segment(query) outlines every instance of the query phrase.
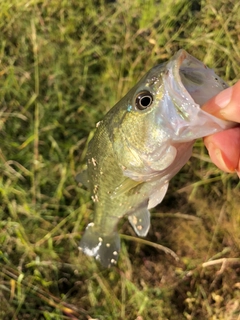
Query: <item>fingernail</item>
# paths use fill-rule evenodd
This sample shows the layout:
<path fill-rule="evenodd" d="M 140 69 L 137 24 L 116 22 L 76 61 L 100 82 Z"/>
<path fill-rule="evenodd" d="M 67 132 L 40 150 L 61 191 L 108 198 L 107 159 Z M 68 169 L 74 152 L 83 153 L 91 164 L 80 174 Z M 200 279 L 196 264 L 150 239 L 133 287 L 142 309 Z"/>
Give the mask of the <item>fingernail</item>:
<path fill-rule="evenodd" d="M 223 108 L 227 106 L 230 102 L 232 97 L 233 88 L 231 87 L 228 88 L 222 91 L 216 96 L 215 101 L 216 105 L 217 105 L 221 108 Z"/>

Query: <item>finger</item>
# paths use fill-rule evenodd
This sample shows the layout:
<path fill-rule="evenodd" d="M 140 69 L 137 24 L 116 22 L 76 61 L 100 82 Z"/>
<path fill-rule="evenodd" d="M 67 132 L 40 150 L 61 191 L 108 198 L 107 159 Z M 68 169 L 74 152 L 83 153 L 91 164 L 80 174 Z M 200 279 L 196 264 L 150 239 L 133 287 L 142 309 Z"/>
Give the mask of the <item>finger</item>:
<path fill-rule="evenodd" d="M 237 171 L 240 176 L 240 127 L 236 127 L 208 136 L 204 138 L 204 142 L 208 150 L 210 156 L 214 164 L 218 166 L 222 170 L 226 172 L 232 172 Z"/>
<path fill-rule="evenodd" d="M 235 85 L 226 89 L 222 91 L 216 96 L 211 99 L 206 103 L 202 106 L 202 109 L 211 114 L 219 118 L 236 122 L 240 122 L 240 81 L 238 81 Z"/>

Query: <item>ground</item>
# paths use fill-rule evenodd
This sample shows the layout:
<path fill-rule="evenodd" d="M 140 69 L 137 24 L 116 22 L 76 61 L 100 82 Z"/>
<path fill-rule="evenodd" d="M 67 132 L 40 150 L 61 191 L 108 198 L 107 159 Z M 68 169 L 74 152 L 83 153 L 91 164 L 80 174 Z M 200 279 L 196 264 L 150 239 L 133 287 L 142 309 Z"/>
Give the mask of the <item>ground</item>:
<path fill-rule="evenodd" d="M 0 137 L 1 141 L 0 158 L 0 288 L 0 319 L 76 319 L 127 319 L 132 320 L 173 319 L 188 319 L 235 320 L 240 319 L 240 187 L 238 175 L 223 173 L 212 164 L 201 140 L 196 142 L 192 157 L 182 170 L 171 182 L 169 190 L 162 204 L 152 211 L 152 222 L 149 234 L 144 240 L 137 238 L 126 220 L 119 225 L 121 235 L 122 249 L 118 265 L 110 269 L 103 269 L 91 258 L 85 256 L 78 251 L 78 244 L 86 226 L 92 220 L 93 206 L 89 192 L 75 181 L 75 175 L 84 168 L 87 143 L 92 136 L 96 124 L 111 107 L 126 93 L 141 76 L 153 66 L 169 59 L 179 48 L 183 48 L 212 68 L 231 85 L 240 77 L 239 25 L 240 7 L 237 1 L 231 0 L 196 1 L 176 0 L 119 1 L 89 0 L 73 1 L 45 0 L 8 0 L 0 3 Z M 171 249 L 176 255 L 169 254 L 164 247 Z"/>

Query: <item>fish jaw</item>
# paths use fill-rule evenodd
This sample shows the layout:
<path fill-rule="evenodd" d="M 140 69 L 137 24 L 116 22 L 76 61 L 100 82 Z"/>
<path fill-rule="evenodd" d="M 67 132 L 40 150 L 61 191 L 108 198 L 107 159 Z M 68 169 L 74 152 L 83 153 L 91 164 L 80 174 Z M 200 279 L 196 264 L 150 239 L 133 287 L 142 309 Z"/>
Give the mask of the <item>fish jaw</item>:
<path fill-rule="evenodd" d="M 172 76 L 174 77 L 176 84 L 175 94 L 184 96 L 189 99 L 193 99 L 195 103 L 201 106 L 210 99 L 217 94 L 228 87 L 228 85 L 225 81 L 215 74 L 213 70 L 209 68 L 203 63 L 188 53 L 184 50 L 179 50 L 169 63 L 168 62 L 167 69 L 168 69 L 170 65 Z"/>
<path fill-rule="evenodd" d="M 168 63 L 163 77 L 163 81 L 166 94 L 164 98 L 164 102 L 161 106 L 162 110 L 162 121 L 166 122 L 170 132 L 172 131 L 174 141 L 179 142 L 194 140 L 235 126 L 235 123 L 219 119 L 214 116 L 209 114 L 200 108 L 204 103 L 229 86 L 209 68 L 200 61 L 183 50 L 179 50 Z"/>

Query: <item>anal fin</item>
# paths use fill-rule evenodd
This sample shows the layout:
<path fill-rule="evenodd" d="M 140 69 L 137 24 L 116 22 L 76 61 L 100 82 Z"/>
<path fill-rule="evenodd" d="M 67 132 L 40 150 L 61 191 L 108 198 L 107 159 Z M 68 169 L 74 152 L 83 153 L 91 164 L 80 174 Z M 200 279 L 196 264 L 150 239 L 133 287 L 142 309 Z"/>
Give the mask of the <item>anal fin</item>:
<path fill-rule="evenodd" d="M 134 230 L 138 236 L 145 237 L 147 234 L 149 230 L 150 226 L 150 213 L 147 209 L 146 206 L 145 208 L 142 208 L 132 214 L 128 216 L 128 219 Z"/>

